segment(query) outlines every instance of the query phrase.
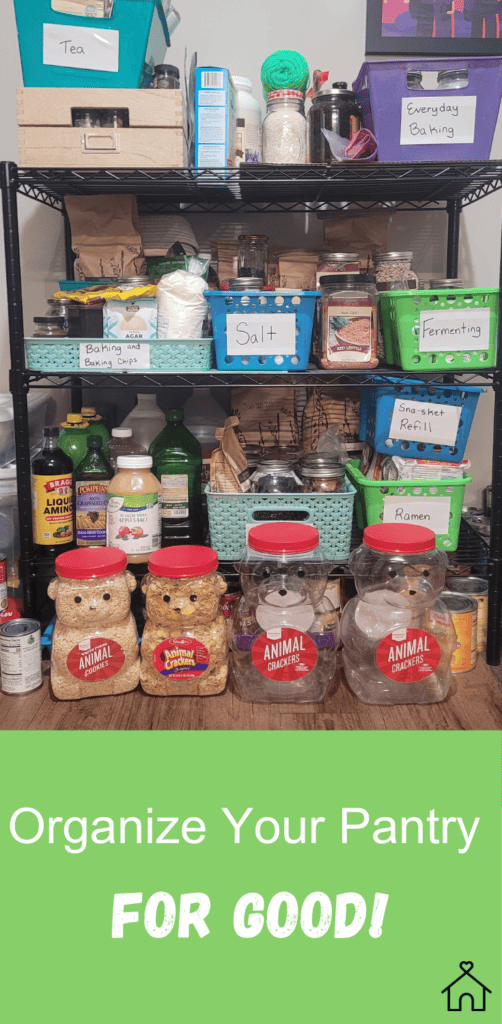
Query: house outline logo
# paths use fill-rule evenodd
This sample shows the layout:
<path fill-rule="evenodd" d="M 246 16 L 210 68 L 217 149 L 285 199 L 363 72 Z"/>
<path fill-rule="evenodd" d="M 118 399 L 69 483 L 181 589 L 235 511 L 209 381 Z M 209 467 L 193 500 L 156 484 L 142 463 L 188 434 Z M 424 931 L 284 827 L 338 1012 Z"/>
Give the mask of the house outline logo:
<path fill-rule="evenodd" d="M 460 1011 L 467 1007 L 473 1011 L 486 1012 L 486 993 L 491 993 L 490 989 L 476 978 L 471 972 L 474 965 L 472 961 L 462 961 L 458 964 L 462 972 L 458 977 L 442 990 L 441 994 L 448 993 L 447 998 L 448 1002 L 447 1010 L 451 1012 Z"/>

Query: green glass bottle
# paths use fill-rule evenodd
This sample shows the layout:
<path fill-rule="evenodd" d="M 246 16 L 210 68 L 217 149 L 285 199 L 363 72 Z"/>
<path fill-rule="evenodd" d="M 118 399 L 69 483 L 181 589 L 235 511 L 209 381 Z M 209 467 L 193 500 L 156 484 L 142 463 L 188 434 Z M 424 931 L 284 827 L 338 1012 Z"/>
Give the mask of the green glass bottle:
<path fill-rule="evenodd" d="M 149 452 L 153 461 L 153 472 L 162 484 L 160 500 L 162 532 L 161 543 L 163 547 L 182 544 L 199 544 L 203 542 L 201 503 L 202 452 L 200 443 L 183 424 L 184 415 L 182 409 L 171 409 L 166 412 L 166 425 L 150 446 Z"/>
<path fill-rule="evenodd" d="M 107 458 L 109 454 L 109 447 L 110 435 L 108 430 L 103 421 L 101 416 L 97 414 L 95 407 L 83 407 L 81 410 L 82 417 L 88 421 L 88 427 L 89 435 L 102 436 L 102 442 L 103 452 Z"/>
<path fill-rule="evenodd" d="M 79 414 L 70 414 L 67 415 L 67 420 L 60 425 L 62 429 L 57 442 L 58 447 L 68 455 L 72 460 L 75 469 L 85 456 L 87 452 L 87 439 L 89 435 L 88 422 Z"/>
<path fill-rule="evenodd" d="M 102 437 L 97 435 L 90 435 L 87 439 L 87 453 L 75 470 L 76 535 L 77 547 L 85 547 L 106 546 L 106 514 L 108 498 L 108 485 L 114 474 L 111 466 L 102 451 Z"/>

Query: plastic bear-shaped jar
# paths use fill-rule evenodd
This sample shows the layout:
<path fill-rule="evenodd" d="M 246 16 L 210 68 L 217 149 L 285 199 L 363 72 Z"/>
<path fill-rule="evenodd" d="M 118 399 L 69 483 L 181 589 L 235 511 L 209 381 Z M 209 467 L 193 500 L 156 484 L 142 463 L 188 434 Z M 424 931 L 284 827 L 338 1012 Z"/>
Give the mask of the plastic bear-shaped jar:
<path fill-rule="evenodd" d="M 239 568 L 243 594 L 233 615 L 231 639 L 231 665 L 238 695 L 244 700 L 256 702 L 318 702 L 323 700 L 335 679 L 336 651 L 338 644 L 338 617 L 330 601 L 324 597 L 330 566 L 324 559 L 319 549 L 319 533 L 315 527 L 305 524 L 277 522 L 255 526 L 249 532 L 247 545 Z"/>
<path fill-rule="evenodd" d="M 225 688 L 228 671 L 228 646 L 225 618 L 219 600 L 227 589 L 227 584 L 217 571 L 218 555 L 212 548 L 195 545 L 177 545 L 154 552 L 148 560 L 149 574 L 142 580 L 142 590 L 146 597 L 146 621 L 141 644 L 141 683 L 143 690 L 152 695 L 210 695 L 222 692 Z"/>
<path fill-rule="evenodd" d="M 349 565 L 353 572 L 358 595 L 345 606 L 341 622 L 341 638 L 343 645 L 343 663 L 347 682 L 354 693 L 363 703 L 384 705 L 433 703 L 446 698 L 451 678 L 450 662 L 456 642 L 456 635 L 449 611 L 439 598 L 444 586 L 447 559 L 445 553 L 437 549 L 434 531 L 415 525 L 381 523 L 365 527 L 362 545 L 351 554 Z"/>

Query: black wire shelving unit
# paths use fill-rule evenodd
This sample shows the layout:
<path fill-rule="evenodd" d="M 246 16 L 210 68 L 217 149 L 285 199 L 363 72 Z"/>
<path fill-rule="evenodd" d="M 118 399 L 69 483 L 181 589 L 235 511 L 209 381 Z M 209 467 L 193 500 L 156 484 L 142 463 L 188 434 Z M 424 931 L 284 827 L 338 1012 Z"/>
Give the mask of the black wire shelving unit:
<path fill-rule="evenodd" d="M 11 359 L 10 383 L 14 409 L 21 549 L 20 570 L 27 614 L 37 613 L 37 581 L 45 569 L 33 559 L 27 395 L 30 388 L 70 388 L 77 404 L 83 387 L 101 389 L 183 387 L 274 386 L 374 386 L 377 377 L 394 376 L 403 381 L 412 378 L 431 384 L 445 382 L 463 385 L 476 382 L 494 388 L 495 402 L 493 433 L 492 516 L 490 545 L 464 520 L 461 524 L 458 551 L 449 555 L 450 571 L 466 566 L 489 581 L 488 664 L 500 662 L 502 579 L 502 327 L 499 319 L 497 368 L 446 373 L 418 370 L 412 374 L 390 366 L 368 371 L 325 371 L 312 367 L 301 373 L 261 373 L 208 371 L 204 373 L 72 373 L 65 371 L 45 373 L 25 368 L 18 213 L 18 196 L 26 196 L 64 214 L 67 270 L 71 274 L 72 257 L 64 197 L 72 194 L 134 193 L 141 213 L 191 212 L 315 212 L 318 216 L 342 209 L 407 211 L 441 210 L 447 214 L 447 244 L 446 277 L 455 278 L 458 272 L 459 232 L 462 209 L 502 189 L 502 161 L 477 162 L 385 163 L 293 166 L 251 165 L 233 169 L 156 168 L 116 169 L 21 168 L 9 162 L 0 165 L 5 244 Z M 335 566 L 334 575 L 349 575 L 347 564 Z M 361 536 L 354 527 L 351 549 L 358 545 Z M 230 564 L 224 567 L 231 579 L 234 571 Z"/>

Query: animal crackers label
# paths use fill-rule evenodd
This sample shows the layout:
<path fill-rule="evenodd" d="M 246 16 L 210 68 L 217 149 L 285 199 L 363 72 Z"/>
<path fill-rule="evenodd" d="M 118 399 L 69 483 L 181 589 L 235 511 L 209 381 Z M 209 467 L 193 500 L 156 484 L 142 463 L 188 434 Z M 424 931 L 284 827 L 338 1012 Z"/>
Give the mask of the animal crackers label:
<path fill-rule="evenodd" d="M 67 544 L 74 539 L 73 522 L 73 489 L 71 476 L 31 475 L 33 536 L 34 543 L 41 545 L 50 545 Z"/>
<path fill-rule="evenodd" d="M 291 682 L 302 678 L 312 671 L 317 662 L 317 648 L 313 640 L 306 634 L 296 629 L 285 627 L 278 627 L 260 635 L 254 643 L 252 650 L 252 661 L 254 666 L 261 675 L 273 680 L 281 682 Z"/>
<path fill-rule="evenodd" d="M 200 676 L 209 668 L 210 656 L 208 650 L 194 638 L 188 637 L 177 637 L 164 639 L 155 649 L 152 657 L 154 666 L 163 676 L 172 677 L 181 680 L 185 680 Z"/>
<path fill-rule="evenodd" d="M 422 681 L 432 674 L 438 666 L 441 658 L 441 649 L 439 643 L 433 635 L 423 630 L 414 628 L 403 628 L 394 630 L 383 639 L 376 650 L 376 663 L 383 675 L 392 680 L 405 683 L 412 683 Z"/>
<path fill-rule="evenodd" d="M 97 637 L 85 639 L 71 650 L 67 658 L 67 669 L 76 678 L 83 681 L 103 681 L 109 679 L 122 669 L 125 662 L 125 654 L 123 648 L 116 642 L 108 638 Z"/>

